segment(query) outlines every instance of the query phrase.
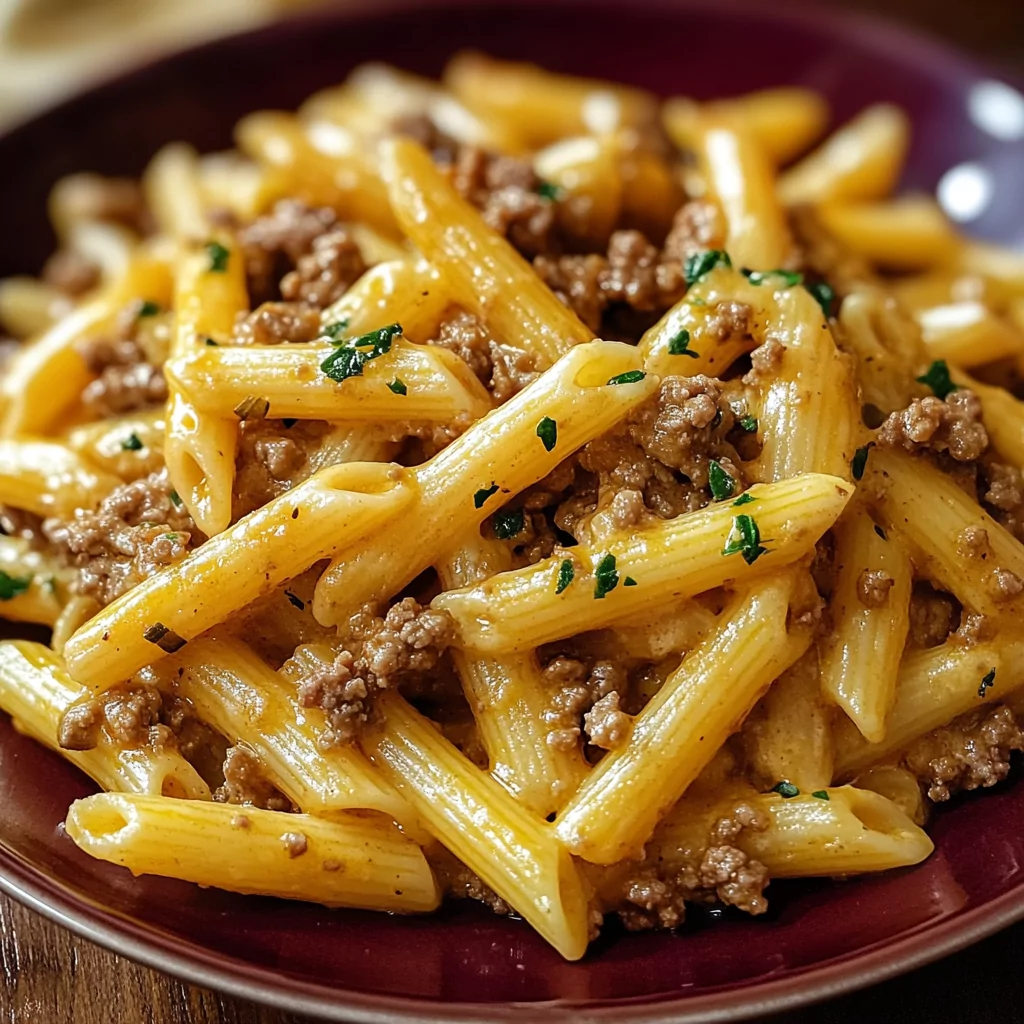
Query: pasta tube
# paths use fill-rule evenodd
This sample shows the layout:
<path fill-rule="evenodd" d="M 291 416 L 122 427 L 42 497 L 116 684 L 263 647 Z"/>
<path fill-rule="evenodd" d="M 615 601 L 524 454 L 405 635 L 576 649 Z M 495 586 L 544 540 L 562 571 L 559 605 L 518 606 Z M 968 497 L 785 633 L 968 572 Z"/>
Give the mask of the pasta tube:
<path fill-rule="evenodd" d="M 613 537 L 600 551 L 582 545 L 519 570 L 499 574 L 477 585 L 443 593 L 432 604 L 454 616 L 460 646 L 487 652 L 522 650 L 662 608 L 667 601 L 698 594 L 723 585 L 743 585 L 750 577 L 785 566 L 810 553 L 818 539 L 836 520 L 852 493 L 852 485 L 833 477 L 809 474 L 770 485 L 755 485 L 740 509 L 726 501 L 649 527 L 630 536 Z M 764 552 L 754 535 L 764 538 Z M 737 532 L 745 530 L 746 542 Z M 739 544 L 747 544 L 745 556 Z"/>
<path fill-rule="evenodd" d="M 587 946 L 587 898 L 579 871 L 549 825 L 534 817 L 491 777 L 477 768 L 396 693 L 387 690 L 378 699 L 379 718 L 363 736 L 363 747 L 383 774 L 399 789 L 437 838 L 532 925 L 565 959 L 578 960 Z"/>
<path fill-rule="evenodd" d="M 93 749 L 82 751 L 64 750 L 58 742 L 61 719 L 68 708 L 89 696 L 88 691 L 69 676 L 61 658 L 42 644 L 26 641 L 6 641 L 0 644 L 0 707 L 12 717 L 17 728 L 78 767 L 106 790 L 199 800 L 210 800 L 210 788 L 178 751 L 166 746 L 158 749 L 150 746 L 127 748 L 115 744 L 104 730 L 100 730 L 98 742 Z"/>
<path fill-rule="evenodd" d="M 91 690 L 104 690 L 182 646 L 351 541 L 359 539 L 411 506 L 414 489 L 403 481 L 408 472 L 387 464 L 352 463 L 322 470 L 297 487 L 260 508 L 189 554 L 183 561 L 152 576 L 97 614 L 68 641 L 65 652 L 71 674 Z"/>
<path fill-rule="evenodd" d="M 952 378 L 959 386 L 970 388 L 981 401 L 983 422 L 993 447 L 1003 459 L 1018 467 L 1024 467 L 1024 404 L 1006 389 L 984 384 L 962 372 L 953 371 Z"/>
<path fill-rule="evenodd" d="M 928 358 L 947 360 L 958 367 L 971 368 L 1011 356 L 1019 356 L 1024 350 L 1024 332 L 996 315 L 983 303 L 975 301 L 963 301 L 920 310 L 916 314 Z"/>
<path fill-rule="evenodd" d="M 411 513 L 391 529 L 380 531 L 370 543 L 340 553 L 318 583 L 313 612 L 322 624 L 338 624 L 368 601 L 391 597 L 431 564 L 432 560 L 478 526 L 511 496 L 538 481 L 580 446 L 611 428 L 654 391 L 658 378 L 642 375 L 635 348 L 621 344 L 600 342 L 576 347 L 520 393 L 479 421 L 431 460 L 412 471 L 419 495 Z"/>
<path fill-rule="evenodd" d="M 96 469 L 70 449 L 59 443 L 28 439 L 0 441 L 0 503 L 33 512 L 42 516 L 54 515 L 71 518 L 76 509 L 94 507 L 120 483 L 118 479 Z"/>
<path fill-rule="evenodd" d="M 378 818 L 350 815 L 330 821 L 307 816 L 211 802 L 169 801 L 159 797 L 106 793 L 74 801 L 64 827 L 78 847 L 93 857 L 128 868 L 134 875 L 155 874 L 236 892 L 304 900 L 332 907 L 351 907 L 398 912 L 421 912 L 436 909 L 440 894 L 421 849 L 392 824 Z"/>
<path fill-rule="evenodd" d="M 67 580 L 67 571 L 41 553 L 32 549 L 28 541 L 18 537 L 0 536 L 0 576 L 5 586 L 0 595 L 0 617 L 9 621 L 27 622 L 53 626 L 61 613 L 63 596 Z"/>

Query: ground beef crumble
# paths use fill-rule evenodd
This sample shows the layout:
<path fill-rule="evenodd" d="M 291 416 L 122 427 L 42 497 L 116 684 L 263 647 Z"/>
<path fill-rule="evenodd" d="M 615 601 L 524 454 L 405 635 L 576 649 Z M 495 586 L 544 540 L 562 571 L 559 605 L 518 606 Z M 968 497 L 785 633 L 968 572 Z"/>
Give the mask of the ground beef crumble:
<path fill-rule="evenodd" d="M 995 519 L 1005 527 L 1019 540 L 1024 542 L 1024 474 L 1016 467 L 1004 464 L 993 459 L 985 459 L 982 464 L 983 490 L 982 499 Z"/>
<path fill-rule="evenodd" d="M 925 581 L 917 581 L 914 585 L 911 597 L 909 613 L 909 641 L 914 647 L 929 648 L 945 642 L 955 627 L 959 610 L 959 603 L 950 594 L 937 590 Z"/>
<path fill-rule="evenodd" d="M 217 802 L 252 806 L 263 809 L 290 812 L 297 810 L 290 800 L 266 779 L 260 759 L 245 746 L 233 746 L 228 749 L 223 766 L 224 783 L 212 795 Z"/>
<path fill-rule="evenodd" d="M 959 717 L 947 726 L 940 728 L 916 741 L 903 757 L 906 765 L 921 781 L 926 788 L 929 799 L 938 802 L 946 801 L 956 792 L 991 786 L 1006 778 L 1010 767 L 1009 760 L 1011 751 L 1024 750 L 1024 735 L 1011 709 L 1006 706 L 979 708 Z"/>
<path fill-rule="evenodd" d="M 981 403 L 973 391 L 960 389 L 950 393 L 945 400 L 932 396 L 916 399 L 904 410 L 892 413 L 881 426 L 877 438 L 879 445 L 915 453 L 925 450 L 947 453 L 958 462 L 972 462 L 980 458 L 988 446 L 989 438 L 981 419 Z"/>
<path fill-rule="evenodd" d="M 552 694 L 547 710 L 542 713 L 542 720 L 548 728 L 547 742 L 553 749 L 566 750 L 574 748 L 583 736 L 593 745 L 614 749 L 607 744 L 621 745 L 628 737 L 631 721 L 619 708 L 619 699 L 625 695 L 627 683 L 625 672 L 611 661 L 598 661 L 589 666 L 581 660 L 558 655 L 543 670 L 543 680 Z"/>
<path fill-rule="evenodd" d="M 514 912 L 512 907 L 465 865 L 444 848 L 438 847 L 430 852 L 429 861 L 442 890 L 447 896 L 457 899 L 471 899 L 482 903 L 497 915 L 505 916 Z"/>
<path fill-rule="evenodd" d="M 303 302 L 283 302 L 265 302 L 251 313 L 241 314 L 233 335 L 233 343 L 241 345 L 272 345 L 284 343 L 302 343 L 314 341 L 321 336 L 321 313 L 316 307 Z"/>
<path fill-rule="evenodd" d="M 875 609 L 883 607 L 888 604 L 890 591 L 895 582 L 893 578 L 878 570 L 871 570 L 865 569 L 859 574 L 856 585 L 857 595 L 860 602 L 864 607 Z"/>
<path fill-rule="evenodd" d="M 67 562 L 78 569 L 72 588 L 75 593 L 94 597 L 102 606 L 108 604 L 166 566 L 174 564 L 184 558 L 194 538 L 202 538 L 179 498 L 176 502 L 165 470 L 116 488 L 95 511 L 78 509 L 71 520 L 53 518 L 43 521 L 43 533 Z"/>

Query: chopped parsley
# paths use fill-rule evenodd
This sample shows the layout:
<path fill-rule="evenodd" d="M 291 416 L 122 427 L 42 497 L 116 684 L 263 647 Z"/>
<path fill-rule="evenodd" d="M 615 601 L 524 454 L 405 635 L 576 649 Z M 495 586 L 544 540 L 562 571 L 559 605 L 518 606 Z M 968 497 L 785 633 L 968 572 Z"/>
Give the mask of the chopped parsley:
<path fill-rule="evenodd" d="M 407 395 L 408 391 L 407 386 L 401 379 L 397 378 L 388 384 L 388 388 L 394 393 L 401 396 Z"/>
<path fill-rule="evenodd" d="M 802 283 L 803 277 L 802 273 L 776 269 L 762 272 L 743 268 L 741 272 L 753 285 L 758 286 L 764 284 L 774 278 L 781 278 L 784 282 L 786 287 L 794 287 Z"/>
<path fill-rule="evenodd" d="M 285 589 L 284 593 L 290 603 L 299 610 L 304 610 L 305 606 L 305 602 L 291 591 Z"/>
<path fill-rule="evenodd" d="M 746 492 L 741 495 L 732 503 L 734 507 L 751 503 L 756 500 L 754 496 L 748 492 Z"/>
<path fill-rule="evenodd" d="M 695 358 L 699 358 L 699 354 L 688 347 L 691 339 L 690 332 L 686 329 L 681 329 L 677 334 L 670 339 L 668 349 L 669 355 L 683 355 Z"/>
<path fill-rule="evenodd" d="M 835 292 L 831 285 L 823 281 L 811 285 L 807 285 L 807 290 L 820 305 L 826 318 L 831 317 L 835 299 Z"/>
<path fill-rule="evenodd" d="M 758 429 L 758 419 L 750 414 L 739 419 L 739 425 L 744 432 L 751 433 L 756 433 Z"/>
<path fill-rule="evenodd" d="M 561 562 L 558 573 L 555 594 L 560 594 L 567 589 L 569 585 L 573 582 L 575 573 L 574 565 L 571 559 L 566 559 Z"/>
<path fill-rule="evenodd" d="M 693 285 L 721 264 L 726 267 L 732 267 L 731 259 L 728 254 L 721 250 L 708 250 L 703 252 L 694 254 L 687 258 L 684 265 L 685 280 L 688 287 Z"/>
<path fill-rule="evenodd" d="M 248 395 L 234 407 L 233 413 L 241 420 L 257 420 L 266 418 L 270 407 L 270 401 L 262 396 Z"/>
<path fill-rule="evenodd" d="M 988 689 L 993 687 L 996 674 L 996 668 L 992 668 L 983 678 L 977 691 L 979 697 L 984 698 L 986 695 Z"/>
<path fill-rule="evenodd" d="M 857 481 L 862 479 L 866 466 L 870 448 L 873 446 L 870 444 L 857 449 L 851 463 L 851 468 L 853 479 Z"/>
<path fill-rule="evenodd" d="M 144 449 L 144 443 L 133 430 L 129 436 L 121 441 L 121 446 L 123 450 L 130 451 L 138 451 Z"/>
<path fill-rule="evenodd" d="M 173 654 L 186 644 L 187 640 L 168 627 L 158 621 L 143 632 L 143 639 L 159 647 L 168 654 Z"/>
<path fill-rule="evenodd" d="M 364 335 L 339 342 L 339 347 L 321 363 L 320 369 L 329 377 L 339 383 L 351 377 L 361 376 L 366 363 L 389 352 L 394 338 L 402 333 L 401 325 L 396 323 Z"/>
<path fill-rule="evenodd" d="M 180 496 L 176 491 L 177 490 L 172 490 L 169 495 L 170 500 L 174 506 L 178 508 L 182 507 L 183 502 Z"/>
<path fill-rule="evenodd" d="M 563 191 L 561 187 L 553 183 L 543 181 L 536 187 L 536 193 L 541 197 L 550 201 L 559 201 L 562 195 Z"/>
<path fill-rule="evenodd" d="M 594 599 L 602 599 L 619 584 L 619 575 L 616 569 L 616 556 L 607 553 L 598 563 L 595 574 L 595 582 Z"/>
<path fill-rule="evenodd" d="M 811 797 L 818 799 L 828 801 L 831 799 L 827 790 L 819 790 L 811 793 Z"/>
<path fill-rule="evenodd" d="M 32 583 L 32 576 L 20 577 L 11 575 L 0 569 L 0 601 L 7 601 L 12 599 L 16 596 L 27 591 Z"/>
<path fill-rule="evenodd" d="M 519 534 L 525 528 L 525 517 L 522 509 L 498 511 L 493 518 L 493 526 L 496 537 L 504 540 L 509 539 Z"/>
<path fill-rule="evenodd" d="M 295 418 L 283 418 L 281 422 L 284 429 L 290 429 L 299 421 Z"/>
<path fill-rule="evenodd" d="M 216 241 L 211 241 L 206 244 L 206 250 L 210 259 L 209 272 L 224 273 L 227 269 L 228 263 L 230 256 L 230 250 L 220 243 Z"/>
<path fill-rule="evenodd" d="M 205 337 L 205 345 L 212 347 L 219 347 L 219 343 L 211 337 Z"/>
<path fill-rule="evenodd" d="M 541 440 L 547 452 L 551 452 L 554 448 L 557 442 L 557 422 L 551 418 L 546 416 L 541 419 L 536 428 L 536 434 Z"/>
<path fill-rule="evenodd" d="M 717 460 L 711 460 L 709 464 L 708 476 L 710 489 L 714 500 L 719 501 L 728 499 L 735 493 L 736 481 L 722 466 Z"/>
<path fill-rule="evenodd" d="M 887 536 L 883 528 L 876 524 L 874 527 L 874 531 L 883 541 L 887 541 Z"/>
<path fill-rule="evenodd" d="M 637 383 L 646 377 L 646 372 L 639 370 L 630 370 L 614 376 L 607 381 L 607 385 L 616 385 Z"/>
<path fill-rule="evenodd" d="M 498 483 L 492 482 L 491 486 L 487 488 L 482 488 L 476 491 L 474 495 L 474 506 L 478 509 L 482 508 L 488 499 L 498 491 Z"/>
<path fill-rule="evenodd" d="M 928 386 L 938 398 L 944 399 L 953 391 L 957 390 L 957 385 L 952 382 L 946 360 L 935 360 L 930 366 L 924 375 L 916 378 L 917 381 Z"/>
<path fill-rule="evenodd" d="M 637 586 L 637 581 L 633 578 L 631 576 L 627 576 L 623 582 L 623 587 L 630 587 Z"/>
<path fill-rule="evenodd" d="M 335 322 L 324 327 L 321 332 L 321 336 L 325 337 L 336 343 L 341 343 L 343 340 L 343 333 L 348 327 L 349 322 L 347 318 L 343 318 L 342 320 Z"/>
<path fill-rule="evenodd" d="M 137 315 L 141 318 L 153 317 L 159 315 L 162 310 L 159 304 L 150 300 L 146 300 L 142 302 Z"/>
<path fill-rule="evenodd" d="M 755 520 L 750 516 L 743 513 L 734 517 L 733 525 L 722 554 L 728 556 L 737 553 L 741 554 L 745 562 L 750 565 L 768 550 L 760 544 L 760 532 Z"/>
<path fill-rule="evenodd" d="M 781 781 L 770 791 L 777 793 L 787 799 L 798 796 L 800 792 L 797 786 L 788 781 Z"/>

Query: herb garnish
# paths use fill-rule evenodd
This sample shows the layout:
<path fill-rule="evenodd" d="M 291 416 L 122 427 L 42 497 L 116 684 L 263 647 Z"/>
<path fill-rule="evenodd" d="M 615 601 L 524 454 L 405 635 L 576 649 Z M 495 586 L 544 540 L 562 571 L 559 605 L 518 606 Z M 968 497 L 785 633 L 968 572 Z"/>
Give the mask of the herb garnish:
<path fill-rule="evenodd" d="M 344 331 L 348 328 L 349 322 L 347 318 L 344 318 L 339 321 L 335 322 L 324 327 L 321 331 L 321 335 L 336 343 L 340 343 L 343 341 L 342 336 Z"/>
<path fill-rule="evenodd" d="M 555 184 L 543 180 L 536 188 L 536 193 L 543 198 L 552 201 L 558 201 L 561 197 L 563 191 L 561 187 Z"/>
<path fill-rule="evenodd" d="M 205 344 L 210 347 L 219 347 L 219 343 L 212 338 L 206 336 L 205 340 Z"/>
<path fill-rule="evenodd" d="M 401 396 L 407 395 L 408 390 L 406 384 L 399 378 L 397 378 L 386 386 L 394 393 Z"/>
<path fill-rule="evenodd" d="M 958 389 L 957 385 L 952 382 L 946 360 L 935 360 L 930 366 L 924 375 L 916 378 L 917 381 L 930 387 L 937 398 L 944 399 L 953 391 Z"/>
<path fill-rule="evenodd" d="M 607 381 L 607 385 L 615 385 L 636 383 L 642 380 L 646 377 L 646 372 L 639 370 L 630 370 L 614 376 Z"/>
<path fill-rule="evenodd" d="M 187 640 L 183 638 L 170 628 L 158 622 L 144 630 L 143 639 L 159 647 L 168 654 L 173 654 L 186 644 Z"/>
<path fill-rule="evenodd" d="M 754 496 L 748 492 L 742 494 L 732 503 L 734 507 L 751 503 L 756 500 Z"/>
<path fill-rule="evenodd" d="M 262 396 L 248 395 L 234 407 L 233 413 L 241 420 L 257 420 L 266 418 L 270 407 L 270 401 Z"/>
<path fill-rule="evenodd" d="M 12 599 L 19 594 L 26 592 L 29 588 L 32 582 L 32 576 L 19 577 L 10 575 L 4 571 L 0 569 L 0 601 L 7 601 Z"/>
<path fill-rule="evenodd" d="M 734 517 L 733 525 L 722 554 L 728 556 L 739 552 L 749 566 L 768 550 L 760 544 L 760 532 L 755 520 L 749 515 L 741 514 Z"/>
<path fill-rule="evenodd" d="M 496 537 L 504 540 L 509 539 L 517 535 L 525 528 L 525 517 L 522 509 L 513 509 L 496 512 L 493 518 L 493 526 Z"/>
<path fill-rule="evenodd" d="M 996 675 L 996 668 L 992 668 L 983 678 L 977 692 L 979 697 L 984 698 L 988 689 L 994 686 L 994 682 Z"/>
<path fill-rule="evenodd" d="M 728 267 L 732 266 L 731 260 L 728 254 L 721 250 L 708 250 L 703 252 L 694 254 L 687 258 L 684 265 L 684 273 L 687 286 L 691 286 L 720 265 Z"/>
<path fill-rule="evenodd" d="M 137 314 L 139 318 L 143 318 L 152 317 L 160 314 L 162 310 L 159 304 L 150 300 L 144 300 L 141 305 Z"/>
<path fill-rule="evenodd" d="M 682 355 L 694 358 L 699 358 L 699 354 L 688 347 L 691 339 L 689 330 L 685 329 L 681 329 L 677 334 L 670 339 L 668 349 L 669 355 Z"/>
<path fill-rule="evenodd" d="M 797 786 L 787 781 L 781 781 L 770 791 L 777 793 L 787 799 L 798 796 L 800 792 Z"/>
<path fill-rule="evenodd" d="M 573 582 L 575 573 L 574 565 L 571 559 L 564 559 L 560 565 L 558 574 L 555 594 L 560 594 Z"/>
<path fill-rule="evenodd" d="M 492 482 L 491 486 L 487 488 L 482 488 L 476 491 L 474 495 L 474 504 L 475 508 L 480 509 L 492 495 L 498 491 L 498 483 Z"/>
<path fill-rule="evenodd" d="M 851 471 L 854 480 L 859 481 L 862 479 L 866 466 L 870 448 L 874 445 L 870 444 L 857 449 L 851 463 Z"/>
<path fill-rule="evenodd" d="M 184 504 L 180 496 L 176 491 L 177 490 L 172 490 L 169 495 L 170 500 L 174 506 L 179 508 Z"/>
<path fill-rule="evenodd" d="M 138 451 L 143 449 L 144 445 L 142 441 L 133 430 L 129 436 L 121 441 L 121 446 L 123 450 L 130 451 Z"/>
<path fill-rule="evenodd" d="M 735 493 L 736 481 L 722 466 L 717 460 L 710 460 L 708 470 L 709 484 L 713 499 L 719 501 L 728 499 Z"/>
<path fill-rule="evenodd" d="M 210 259 L 209 271 L 212 272 L 222 273 L 226 271 L 230 255 L 230 250 L 217 241 L 209 241 L 205 247 Z"/>
<path fill-rule="evenodd" d="M 638 585 L 636 580 L 630 576 L 627 576 L 623 582 L 623 587 L 632 587 Z"/>
<path fill-rule="evenodd" d="M 750 414 L 739 419 L 738 423 L 742 430 L 748 433 L 756 433 L 758 429 L 758 419 Z"/>
<path fill-rule="evenodd" d="M 818 799 L 828 801 L 831 799 L 827 790 L 819 790 L 811 793 L 811 796 Z"/>
<path fill-rule="evenodd" d="M 762 272 L 743 268 L 740 272 L 749 280 L 752 285 L 759 286 L 776 277 L 782 278 L 786 287 L 794 287 L 802 283 L 803 277 L 802 273 L 776 269 Z"/>
<path fill-rule="evenodd" d="M 339 343 L 339 347 L 321 363 L 320 369 L 329 377 L 339 383 L 351 377 L 362 375 L 364 364 L 389 352 L 394 338 L 402 333 L 401 325 L 396 323 L 364 335 Z"/>
<path fill-rule="evenodd" d="M 305 609 L 305 602 L 300 598 L 289 590 L 285 590 L 284 593 L 287 598 L 292 605 L 301 611 Z"/>
<path fill-rule="evenodd" d="M 807 290 L 815 300 L 819 303 L 826 318 L 831 317 L 835 299 L 835 290 L 826 282 L 823 281 L 807 286 Z"/>
<path fill-rule="evenodd" d="M 616 569 L 616 556 L 607 553 L 598 563 L 595 573 L 595 582 L 594 599 L 602 599 L 619 584 L 619 575 Z"/>
<path fill-rule="evenodd" d="M 557 421 L 545 415 L 538 424 L 536 430 L 537 436 L 541 439 L 546 451 L 551 452 L 555 447 L 557 440 Z"/>

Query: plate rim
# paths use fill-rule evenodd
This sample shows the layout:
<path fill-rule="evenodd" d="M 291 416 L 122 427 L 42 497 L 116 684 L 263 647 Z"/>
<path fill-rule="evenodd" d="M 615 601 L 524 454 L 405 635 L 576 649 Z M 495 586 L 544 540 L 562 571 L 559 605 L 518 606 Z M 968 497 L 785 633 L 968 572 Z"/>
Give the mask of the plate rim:
<path fill-rule="evenodd" d="M 588 1003 L 565 1001 L 458 1003 L 353 990 L 336 990 L 189 944 L 175 947 L 173 937 L 82 895 L 8 847 L 0 843 L 0 892 L 55 924 L 114 953 L 162 973 L 243 1000 L 323 1020 L 356 1024 L 441 1024 L 452 1021 L 471 1024 L 534 1020 L 540 1008 L 552 1020 L 575 1024 L 708 1024 L 749 1019 L 814 1004 L 872 986 L 950 955 L 1024 919 L 1024 883 L 964 913 L 918 926 L 898 938 L 794 971 L 789 976 L 719 987 L 702 994 L 663 999 L 657 995 Z M 641 8 L 686 8 L 756 15 L 781 24 L 810 25 L 823 32 L 844 32 L 878 52 L 898 52 L 902 60 L 919 65 L 942 66 L 942 77 L 959 81 L 996 80 L 1020 86 L 1019 74 L 971 55 L 933 33 L 873 14 L 818 6 L 810 0 L 794 0 L 774 10 L 752 0 L 640 0 Z M 481 0 L 342 0 L 319 9 L 260 24 L 246 31 L 226 34 L 88 80 L 81 89 L 8 125 L 0 135 L 0 144 L 17 144 L 18 136 L 45 118 L 57 117 L 88 96 L 120 88 L 149 69 L 174 63 L 184 55 L 238 46 L 280 30 L 283 21 L 291 31 L 352 18 L 428 8 L 472 8 Z M 616 0 L 590 0 L 590 6 L 622 11 Z M 523 0 L 521 7 L 543 7 L 546 0 Z M 562 5 L 583 5 L 589 0 L 561 0 Z"/>

